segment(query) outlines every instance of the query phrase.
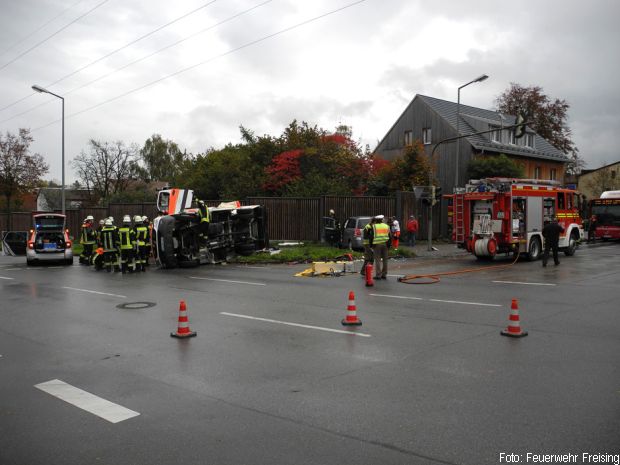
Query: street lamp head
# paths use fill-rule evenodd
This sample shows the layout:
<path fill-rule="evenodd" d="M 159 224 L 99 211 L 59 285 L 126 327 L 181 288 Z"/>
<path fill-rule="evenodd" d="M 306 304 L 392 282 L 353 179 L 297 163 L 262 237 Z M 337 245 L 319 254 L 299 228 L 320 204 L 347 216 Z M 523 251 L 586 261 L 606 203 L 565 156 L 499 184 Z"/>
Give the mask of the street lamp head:
<path fill-rule="evenodd" d="M 35 91 L 41 93 L 50 93 L 47 90 L 37 85 L 33 85 L 32 88 Z"/>
<path fill-rule="evenodd" d="M 474 82 L 481 82 L 487 79 L 488 79 L 489 76 L 485 74 L 483 74 L 474 80 Z"/>

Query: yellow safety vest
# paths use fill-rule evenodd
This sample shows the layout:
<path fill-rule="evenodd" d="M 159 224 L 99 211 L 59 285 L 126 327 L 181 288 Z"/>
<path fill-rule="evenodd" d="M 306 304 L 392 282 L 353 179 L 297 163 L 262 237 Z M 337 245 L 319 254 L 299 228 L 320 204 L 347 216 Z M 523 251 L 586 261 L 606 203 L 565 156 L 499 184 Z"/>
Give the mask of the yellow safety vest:
<path fill-rule="evenodd" d="M 373 240 L 373 244 L 383 244 L 388 242 L 389 236 L 389 226 L 384 223 L 373 224 L 374 237 Z"/>
<path fill-rule="evenodd" d="M 372 223 L 369 223 L 364 227 L 363 232 L 363 245 L 369 245 L 369 239 L 368 235 L 373 226 Z"/>
<path fill-rule="evenodd" d="M 120 248 L 123 250 L 132 249 L 132 230 L 128 227 L 125 226 L 118 229 L 119 236 L 120 242 Z"/>

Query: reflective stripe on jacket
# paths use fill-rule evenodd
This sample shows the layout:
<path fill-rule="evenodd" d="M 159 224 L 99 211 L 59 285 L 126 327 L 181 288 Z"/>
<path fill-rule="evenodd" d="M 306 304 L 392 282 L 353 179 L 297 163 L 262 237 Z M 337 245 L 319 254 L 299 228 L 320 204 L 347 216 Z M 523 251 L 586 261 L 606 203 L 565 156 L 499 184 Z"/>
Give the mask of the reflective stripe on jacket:
<path fill-rule="evenodd" d="M 148 230 L 146 226 L 137 226 L 135 229 L 135 235 L 137 243 L 140 246 L 144 246 L 146 243 L 148 236 Z"/>
<path fill-rule="evenodd" d="M 120 249 L 124 250 L 133 248 L 132 241 L 133 243 L 133 230 L 125 226 L 118 229 L 120 246 Z"/>
<path fill-rule="evenodd" d="M 388 225 L 384 223 L 373 224 L 374 237 L 373 240 L 373 245 L 387 243 L 389 236 L 390 229 Z"/>

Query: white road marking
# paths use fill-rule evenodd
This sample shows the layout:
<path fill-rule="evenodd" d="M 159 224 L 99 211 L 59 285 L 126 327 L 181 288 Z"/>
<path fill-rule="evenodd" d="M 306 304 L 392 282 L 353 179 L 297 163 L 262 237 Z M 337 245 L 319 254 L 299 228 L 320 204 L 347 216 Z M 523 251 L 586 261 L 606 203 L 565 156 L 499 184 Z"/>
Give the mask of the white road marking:
<path fill-rule="evenodd" d="M 491 304 L 474 302 L 458 301 L 447 300 L 435 299 L 429 299 L 429 301 L 436 302 L 451 303 L 467 305 L 487 306 L 494 307 L 501 307 L 504 305 L 496 304 Z"/>
<path fill-rule="evenodd" d="M 11 280 L 15 279 L 11 277 L 6 277 L 0 276 L 0 279 Z"/>
<path fill-rule="evenodd" d="M 502 281 L 496 280 L 498 281 L 491 281 L 494 283 L 516 284 L 525 285 L 546 286 L 556 286 L 556 284 L 548 283 L 544 283 L 526 282 L 506 281 Z"/>
<path fill-rule="evenodd" d="M 467 305 L 489 306 L 494 307 L 503 307 L 499 304 L 491 304 L 474 302 L 458 301 L 449 300 L 433 299 L 427 299 L 415 297 L 392 295 L 376 294 L 372 293 L 368 295 L 379 297 L 382 297 L 399 299 L 418 300 L 436 302 L 451 303 Z"/>
<path fill-rule="evenodd" d="M 295 323 L 282 321 L 263 318 L 256 317 L 245 315 L 236 314 L 225 312 L 220 312 L 221 315 L 229 316 L 248 319 L 265 322 L 285 325 L 318 330 L 343 334 L 352 335 L 363 337 L 371 337 L 370 334 L 354 332 L 314 326 Z"/>
<path fill-rule="evenodd" d="M 7 268 L 3 269 L 3 271 L 21 271 L 24 269 L 20 268 Z"/>
<path fill-rule="evenodd" d="M 190 276 L 188 277 L 192 279 L 205 280 L 223 282 L 238 284 L 245 284 L 259 286 L 266 286 L 266 284 L 264 283 L 249 282 L 243 281 L 230 280 L 220 279 L 210 278 L 198 277 Z"/>
<path fill-rule="evenodd" d="M 61 287 L 64 289 L 72 290 L 77 291 L 96 294 L 100 295 L 104 295 L 122 298 L 127 298 L 127 296 L 108 293 L 90 290 L 76 288 L 68 287 Z"/>
<path fill-rule="evenodd" d="M 98 416 L 112 423 L 117 423 L 139 415 L 141 414 L 131 410 L 90 393 L 75 387 L 57 379 L 34 385 L 34 387 L 88 412 Z"/>
<path fill-rule="evenodd" d="M 380 297 L 396 298 L 400 299 L 417 300 L 425 300 L 422 298 L 416 297 L 402 296 L 388 295 L 380 294 L 376 294 L 372 293 L 368 295 Z"/>

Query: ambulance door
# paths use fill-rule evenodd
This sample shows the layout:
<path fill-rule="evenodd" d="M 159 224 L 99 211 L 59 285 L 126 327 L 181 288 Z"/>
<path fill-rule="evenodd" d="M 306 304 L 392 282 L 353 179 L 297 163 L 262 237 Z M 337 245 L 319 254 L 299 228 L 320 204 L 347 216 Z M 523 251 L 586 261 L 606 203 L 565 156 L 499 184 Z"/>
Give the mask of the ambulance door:
<path fill-rule="evenodd" d="M 542 203 L 542 197 L 528 197 L 527 200 L 526 223 L 526 228 L 527 232 L 542 231 L 543 226 Z"/>

